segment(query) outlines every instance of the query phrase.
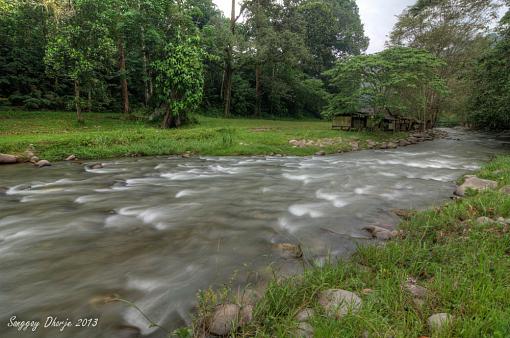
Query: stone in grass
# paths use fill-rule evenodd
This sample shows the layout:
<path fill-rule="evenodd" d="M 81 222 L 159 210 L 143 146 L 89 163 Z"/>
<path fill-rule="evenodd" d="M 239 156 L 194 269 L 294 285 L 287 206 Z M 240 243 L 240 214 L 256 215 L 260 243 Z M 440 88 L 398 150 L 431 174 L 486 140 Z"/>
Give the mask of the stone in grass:
<path fill-rule="evenodd" d="M 315 152 L 315 156 L 325 156 L 326 154 L 326 152 L 324 151 L 320 151 L 316 153 Z"/>
<path fill-rule="evenodd" d="M 307 321 L 314 316 L 314 310 L 310 308 L 304 308 L 306 309 L 302 309 L 296 316 L 296 320 L 300 322 L 305 322 Z"/>
<path fill-rule="evenodd" d="M 73 154 L 71 155 L 70 155 L 64 160 L 69 161 L 73 161 L 77 159 L 75 155 Z"/>
<path fill-rule="evenodd" d="M 455 190 L 455 195 L 460 196 L 464 196 L 469 189 L 477 191 L 480 191 L 489 189 L 493 189 L 497 188 L 497 182 L 491 180 L 481 179 L 477 177 L 472 175 L 467 175 L 465 179 L 464 183 L 457 187 L 456 192 Z"/>
<path fill-rule="evenodd" d="M 428 319 L 428 325 L 431 331 L 435 331 L 440 330 L 449 325 L 450 325 L 453 320 L 453 318 L 450 314 L 446 313 L 439 313 L 431 315 Z"/>
<path fill-rule="evenodd" d="M 363 229 L 369 232 L 372 236 L 374 238 L 381 240 L 388 240 L 398 236 L 399 232 L 395 230 L 390 230 L 374 225 L 370 225 L 363 228 Z"/>
<path fill-rule="evenodd" d="M 499 191 L 504 194 L 509 195 L 510 195 L 510 185 L 505 185 L 507 186 L 503 186 L 502 189 L 501 187 Z"/>
<path fill-rule="evenodd" d="M 492 223 L 495 221 L 490 218 L 485 216 L 481 216 L 476 219 L 476 223 L 481 225 L 483 224 L 487 224 Z"/>
<path fill-rule="evenodd" d="M 429 295 L 429 291 L 426 288 L 416 284 L 416 282 L 413 278 L 409 278 L 403 286 L 404 289 L 414 297 L 419 299 L 423 299 L 427 297 Z"/>
<path fill-rule="evenodd" d="M 300 322 L 298 325 L 297 329 L 295 332 L 295 337 L 302 338 L 313 338 L 314 336 L 314 330 L 312 326 L 309 323 L 305 322 Z"/>
<path fill-rule="evenodd" d="M 246 305 L 241 308 L 239 315 L 239 322 L 240 326 L 246 325 L 247 324 L 251 322 L 253 318 L 253 306 L 251 305 Z"/>
<path fill-rule="evenodd" d="M 320 293 L 318 301 L 325 311 L 329 317 L 340 318 L 344 316 L 350 312 L 355 313 L 359 311 L 361 307 L 362 303 L 362 299 L 354 293 L 349 291 L 338 289 L 330 289 Z"/>
<path fill-rule="evenodd" d="M 221 304 L 216 307 L 212 316 L 209 321 L 208 326 L 208 331 L 214 335 L 223 336 L 227 335 L 234 330 L 236 330 L 239 326 L 240 309 L 239 305 L 233 304 Z"/>

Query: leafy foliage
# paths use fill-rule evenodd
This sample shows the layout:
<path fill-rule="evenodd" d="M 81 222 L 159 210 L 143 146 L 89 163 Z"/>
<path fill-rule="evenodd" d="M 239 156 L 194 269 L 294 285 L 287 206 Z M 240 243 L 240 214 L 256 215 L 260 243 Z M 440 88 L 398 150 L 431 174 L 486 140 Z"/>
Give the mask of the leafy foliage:
<path fill-rule="evenodd" d="M 444 81 L 439 75 L 439 68 L 443 66 L 443 62 L 429 53 L 423 50 L 401 47 L 395 47 L 376 54 L 355 56 L 341 61 L 331 70 L 325 73 L 331 78 L 331 83 L 334 87 L 335 93 L 330 96 L 328 105 L 323 113 L 326 117 L 359 111 L 362 108 L 373 108 L 375 112 L 417 117 L 423 121 L 431 120 L 435 117 L 432 97 L 446 95 L 446 87 Z"/>

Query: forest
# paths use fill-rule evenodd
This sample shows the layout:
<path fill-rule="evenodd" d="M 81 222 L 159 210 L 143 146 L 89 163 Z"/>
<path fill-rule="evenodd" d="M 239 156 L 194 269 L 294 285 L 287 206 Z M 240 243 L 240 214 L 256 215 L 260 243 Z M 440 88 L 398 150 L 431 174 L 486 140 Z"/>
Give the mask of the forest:
<path fill-rule="evenodd" d="M 387 42 L 387 49 L 379 53 L 367 55 L 368 41 L 355 0 L 247 0 L 240 3 L 240 11 L 235 11 L 236 0 L 230 17 L 225 17 L 210 0 L 165 1 L 160 0 L 0 0 L 0 106 L 30 110 L 75 110 L 78 121 L 84 120 L 87 112 L 116 112 L 127 118 L 144 118 L 157 121 L 164 127 L 175 127 L 187 122 L 194 113 L 222 117 L 326 118 L 372 106 L 376 111 L 434 121 L 450 121 L 481 128 L 504 129 L 510 127 L 510 14 L 505 14 L 496 26 L 498 14 L 504 13 L 504 3 L 496 0 L 419 0 L 400 14 Z"/>

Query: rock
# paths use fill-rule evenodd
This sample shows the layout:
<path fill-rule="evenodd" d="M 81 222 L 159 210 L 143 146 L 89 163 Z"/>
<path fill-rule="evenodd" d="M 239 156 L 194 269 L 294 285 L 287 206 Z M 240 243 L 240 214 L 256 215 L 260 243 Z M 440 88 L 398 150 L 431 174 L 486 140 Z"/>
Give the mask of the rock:
<path fill-rule="evenodd" d="M 208 324 L 208 331 L 213 334 L 221 336 L 229 335 L 228 334 L 239 327 L 239 323 L 240 307 L 235 304 L 221 304 L 216 307 L 212 316 Z"/>
<path fill-rule="evenodd" d="M 446 313 L 439 313 L 431 315 L 428 319 L 428 324 L 431 331 L 439 330 L 450 324 L 452 322 L 453 318 L 450 314 Z"/>
<path fill-rule="evenodd" d="M 121 325 L 117 327 L 117 329 L 114 338 L 137 338 L 141 337 L 141 331 L 138 327 L 130 325 Z"/>
<path fill-rule="evenodd" d="M 298 245 L 293 244 L 289 243 L 276 243 L 278 244 L 274 244 L 274 247 L 280 251 L 282 257 L 287 258 L 300 258 L 304 255 L 303 254 L 301 247 Z"/>
<path fill-rule="evenodd" d="M 318 151 L 320 152 L 315 153 L 315 156 L 324 156 L 327 154 L 323 151 Z"/>
<path fill-rule="evenodd" d="M 87 168 L 92 170 L 96 169 L 100 169 L 103 168 L 103 164 L 101 163 L 94 163 L 89 165 L 88 164 Z"/>
<path fill-rule="evenodd" d="M 120 297 L 118 294 L 109 294 L 107 295 L 98 295 L 91 298 L 88 303 L 94 306 L 103 305 L 117 301 Z"/>
<path fill-rule="evenodd" d="M 497 182 L 491 180 L 481 179 L 475 176 L 468 175 L 462 185 L 458 186 L 454 194 L 460 196 L 465 196 L 466 190 L 471 189 L 476 191 L 480 191 L 489 189 L 493 189 L 497 188 Z"/>
<path fill-rule="evenodd" d="M 300 322 L 295 333 L 294 337 L 301 338 L 310 338 L 314 337 L 314 330 L 312 326 L 309 323 L 305 322 Z"/>
<path fill-rule="evenodd" d="M 306 308 L 302 310 L 296 315 L 296 320 L 300 322 L 305 322 L 307 321 L 314 316 L 314 310 L 310 308 Z"/>
<path fill-rule="evenodd" d="M 185 158 L 189 158 L 191 157 L 191 153 L 190 152 L 186 152 L 180 155 L 182 156 L 180 157 Z"/>
<path fill-rule="evenodd" d="M 403 285 L 404 289 L 408 292 L 414 297 L 419 299 L 423 299 L 427 297 L 429 293 L 428 289 L 416 284 L 414 281 L 409 280 Z"/>
<path fill-rule="evenodd" d="M 359 311 L 362 304 L 362 300 L 355 294 L 349 291 L 338 289 L 330 289 L 320 293 L 318 302 L 324 309 L 329 316 L 337 318 L 337 319 L 351 312 L 355 313 Z"/>
<path fill-rule="evenodd" d="M 410 142 L 409 142 L 405 140 L 400 140 L 398 143 L 398 145 L 402 147 L 402 146 L 406 146 L 410 145 Z"/>
<path fill-rule="evenodd" d="M 34 156 L 30 158 L 30 162 L 35 164 L 36 163 L 40 160 L 39 157 L 35 156 Z"/>
<path fill-rule="evenodd" d="M 504 194 L 510 195 L 510 185 L 505 185 L 507 186 L 503 186 L 499 191 Z"/>
<path fill-rule="evenodd" d="M 251 305 L 246 305 L 241 308 L 239 316 L 240 317 L 239 322 L 240 325 L 242 326 L 247 324 L 251 322 L 253 318 L 253 306 Z"/>
<path fill-rule="evenodd" d="M 363 228 L 363 229 L 369 232 L 372 236 L 374 238 L 381 240 L 388 240 L 393 238 L 399 235 L 399 232 L 395 230 L 390 230 L 374 225 L 370 225 Z"/>
<path fill-rule="evenodd" d="M 355 141 L 350 141 L 352 142 L 349 142 L 352 151 L 358 151 L 359 149 L 359 143 Z"/>
<path fill-rule="evenodd" d="M 394 208 L 390 210 L 397 216 L 401 218 L 406 220 L 409 219 L 416 214 L 416 212 L 412 210 L 410 210 Z"/>
<path fill-rule="evenodd" d="M 388 148 L 388 144 L 385 142 L 381 143 L 380 142 L 379 148 L 382 149 L 386 149 Z"/>
<path fill-rule="evenodd" d="M 76 160 L 76 156 L 73 154 L 71 155 L 70 155 L 64 160 L 68 161 L 72 161 Z"/>
<path fill-rule="evenodd" d="M 242 306 L 251 305 L 255 305 L 258 300 L 260 299 L 260 295 L 255 290 L 251 289 L 246 289 L 242 290 L 239 290 L 237 294 L 236 301 Z"/>
<path fill-rule="evenodd" d="M 361 290 L 362 294 L 367 295 L 373 293 L 373 289 L 369 288 L 365 288 Z"/>
<path fill-rule="evenodd" d="M 7 154 L 0 154 L 0 164 L 13 164 L 18 162 L 16 161 L 18 161 L 16 156 Z"/>
<path fill-rule="evenodd" d="M 387 148 L 389 149 L 393 149 L 397 148 L 397 144 L 396 144 L 393 142 L 388 142 L 387 144 Z"/>
<path fill-rule="evenodd" d="M 485 216 L 481 216 L 483 217 L 479 217 L 476 219 L 476 223 L 482 225 L 480 224 L 485 224 L 492 223 L 495 221 L 490 218 Z"/>
<path fill-rule="evenodd" d="M 42 167 L 51 166 L 51 163 L 49 161 L 45 160 L 40 160 L 34 164 L 36 165 L 36 166 L 40 168 Z"/>

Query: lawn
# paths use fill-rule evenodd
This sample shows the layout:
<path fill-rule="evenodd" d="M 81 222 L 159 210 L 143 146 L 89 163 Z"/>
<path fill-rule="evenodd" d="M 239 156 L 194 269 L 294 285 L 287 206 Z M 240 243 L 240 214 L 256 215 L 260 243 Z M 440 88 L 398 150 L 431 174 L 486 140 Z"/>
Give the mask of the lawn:
<path fill-rule="evenodd" d="M 236 336 L 279 337 L 296 336 L 297 321 L 296 316 L 301 309 L 310 308 L 316 312 L 309 321 L 316 337 L 510 337 L 510 195 L 495 190 L 481 193 L 429 210 L 411 214 L 399 225 L 403 235 L 382 245 L 362 245 L 349 260 L 329 264 L 320 268 L 310 268 L 301 276 L 271 282 L 260 301 L 255 305 L 253 321 L 236 332 Z M 327 316 L 318 303 L 318 295 L 321 291 L 333 288 L 348 290 L 360 296 L 363 302 L 359 312 L 349 314 L 339 319 L 333 319 Z M 478 177 L 496 180 L 500 187 L 510 184 L 510 156 L 499 158 L 488 164 L 478 173 Z M 453 316 L 451 322 L 439 331 L 432 331 L 427 324 L 427 318 L 435 313 L 447 313 Z M 427 289 L 426 296 L 418 301 L 402 286 L 410 280 Z M 481 215 L 492 219 L 488 222 L 480 222 Z M 202 303 L 201 309 L 210 308 L 211 304 Z M 494 221 L 502 216 L 505 221 Z"/>
<path fill-rule="evenodd" d="M 105 113 L 85 113 L 86 122 L 82 125 L 76 124 L 74 114 L 69 112 L 39 112 L 5 111 L 0 113 L 0 153 L 22 154 L 32 143 L 38 157 L 53 161 L 64 159 L 72 153 L 80 159 L 100 159 L 130 156 L 146 156 L 180 154 L 187 152 L 203 155 L 268 155 L 273 154 L 296 155 L 311 155 L 319 151 L 332 153 L 351 150 L 351 142 L 358 142 L 361 149 L 365 146 L 367 140 L 380 141 L 389 141 L 401 138 L 406 134 L 394 133 L 344 132 L 331 130 L 331 122 L 316 120 L 283 121 L 254 119 L 226 119 L 197 116 L 198 123 L 178 129 L 162 130 L 156 124 L 145 121 L 123 120 L 119 114 Z M 288 140 L 297 139 L 317 140 L 333 138 L 334 142 L 323 147 L 309 146 L 301 148 L 290 145 Z"/>

